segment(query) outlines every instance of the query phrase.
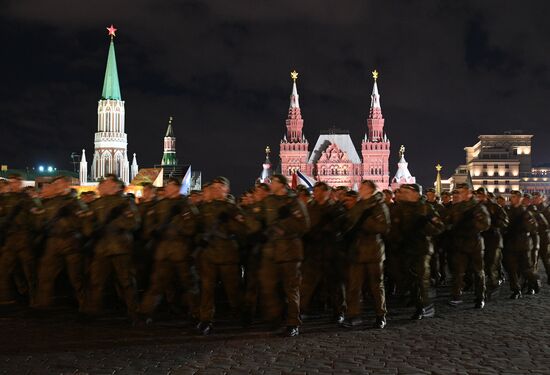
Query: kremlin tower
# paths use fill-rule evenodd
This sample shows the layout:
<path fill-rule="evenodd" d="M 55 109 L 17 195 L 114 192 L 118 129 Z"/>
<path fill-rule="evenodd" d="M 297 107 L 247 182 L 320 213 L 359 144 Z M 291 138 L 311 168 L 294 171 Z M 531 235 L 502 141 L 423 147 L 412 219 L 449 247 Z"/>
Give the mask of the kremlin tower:
<path fill-rule="evenodd" d="M 363 179 L 373 180 L 382 188 L 386 188 L 389 184 L 389 165 L 390 143 L 384 131 L 384 120 L 381 109 L 380 100 L 377 84 L 379 74 L 376 70 L 372 72 L 374 80 L 373 90 L 371 96 L 371 100 L 369 116 L 367 120 L 368 131 L 363 140 L 361 147 L 361 151 L 363 162 Z"/>
<path fill-rule="evenodd" d="M 125 132 L 125 103 L 122 99 L 119 84 L 116 60 L 114 42 L 115 33 L 117 29 L 112 25 L 107 29 L 110 37 L 110 43 L 102 93 L 101 98 L 98 102 L 98 126 L 94 141 L 94 152 L 91 173 L 91 180 L 95 182 L 107 174 L 114 174 L 127 184 L 130 182 L 130 168 L 127 150 L 127 135 Z M 132 163 L 132 174 L 137 173 L 137 161 L 134 153 L 134 163 Z M 83 175 L 83 167 L 81 164 L 81 182 L 88 180 Z"/>
<path fill-rule="evenodd" d="M 176 150 L 176 139 L 173 131 L 172 124 L 173 117 L 170 116 L 167 130 L 164 139 L 164 150 L 162 159 L 161 164 L 163 166 L 172 166 L 177 165 Z"/>

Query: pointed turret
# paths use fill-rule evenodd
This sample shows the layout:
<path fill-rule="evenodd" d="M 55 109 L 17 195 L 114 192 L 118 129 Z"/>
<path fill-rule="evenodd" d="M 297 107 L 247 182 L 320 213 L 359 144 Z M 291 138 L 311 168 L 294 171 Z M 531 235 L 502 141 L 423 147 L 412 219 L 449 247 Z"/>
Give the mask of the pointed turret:
<path fill-rule="evenodd" d="M 435 186 L 436 193 L 437 195 L 441 195 L 442 189 L 442 183 L 441 174 L 442 166 L 439 164 L 435 167 L 437 172 Z"/>
<path fill-rule="evenodd" d="M 303 142 L 305 139 L 302 134 L 303 124 L 303 120 L 301 114 L 301 110 L 299 104 L 299 97 L 297 89 L 296 81 L 298 77 L 298 73 L 294 70 L 291 75 L 293 82 L 292 92 L 290 98 L 290 103 L 288 115 L 286 122 L 287 130 L 287 139 L 291 142 Z"/>
<path fill-rule="evenodd" d="M 133 153 L 133 158 L 131 166 L 130 177 L 130 181 L 132 181 L 138 173 L 139 169 L 137 161 L 136 153 Z"/>
<path fill-rule="evenodd" d="M 408 163 L 405 158 L 405 147 L 402 145 L 399 152 L 400 156 L 400 159 L 398 163 L 398 169 L 395 176 L 392 180 L 392 188 L 394 189 L 398 188 L 401 184 L 409 184 L 416 183 L 416 179 L 410 172 L 408 168 Z"/>
<path fill-rule="evenodd" d="M 169 120 L 169 122 L 165 136 L 166 137 L 174 137 L 174 131 L 173 133 L 172 123 L 173 117 L 170 117 Z"/>
<path fill-rule="evenodd" d="M 377 85 L 377 81 L 378 73 L 377 71 L 374 71 L 373 75 L 376 76 L 374 83 L 372 92 L 371 97 L 371 113 L 375 108 L 381 109 L 380 102 L 380 97 Z"/>
<path fill-rule="evenodd" d="M 299 74 L 295 70 L 290 73 L 293 82 L 289 108 L 287 118 L 285 122 L 286 128 L 286 133 L 281 141 L 280 146 L 281 170 L 284 175 L 291 176 L 292 172 L 298 170 L 306 172 L 308 167 L 309 147 L 308 142 L 303 133 L 303 125 L 304 121 L 301 115 L 301 111 L 299 103 L 299 96 L 296 82 Z"/>
<path fill-rule="evenodd" d="M 164 150 L 163 157 L 161 163 L 164 166 L 177 165 L 176 152 L 176 140 L 173 129 L 172 124 L 173 116 L 169 117 L 169 121 L 165 137 L 164 138 Z"/>
<path fill-rule="evenodd" d="M 297 89 L 296 80 L 295 78 L 293 78 L 294 82 L 293 81 L 293 86 L 291 95 L 290 100 L 290 109 L 296 108 L 300 108 L 299 103 L 299 97 Z M 295 76 L 294 75 L 292 76 L 298 78 L 297 77 L 298 73 L 296 73 Z"/>
<path fill-rule="evenodd" d="M 84 185 L 87 184 L 88 167 L 85 152 L 83 148 L 80 162 L 79 175 L 79 179 L 80 185 Z"/>
<path fill-rule="evenodd" d="M 363 171 L 363 179 L 368 179 L 376 181 L 380 186 L 387 187 L 390 182 L 388 161 L 390 152 L 390 142 L 384 131 L 384 119 L 382 115 L 379 90 L 378 91 L 377 81 L 379 74 L 377 70 L 373 70 L 372 75 L 374 80 L 371 98 L 369 113 L 367 120 L 367 132 L 362 143 Z"/>
<path fill-rule="evenodd" d="M 395 181 L 399 181 L 402 179 L 409 180 L 412 176 L 409 170 L 408 169 L 408 163 L 405 159 L 404 154 L 405 156 L 405 147 L 402 145 L 400 149 L 400 159 L 398 163 L 398 169 L 394 178 Z"/>
<path fill-rule="evenodd" d="M 273 173 L 272 170 L 272 165 L 269 156 L 271 151 L 269 146 L 267 146 L 265 150 L 266 156 L 265 160 L 263 164 L 263 168 L 262 173 L 258 181 L 261 183 L 270 183 L 271 181 L 271 177 Z"/>
<path fill-rule="evenodd" d="M 374 80 L 373 88 L 371 96 L 371 101 L 368 120 L 368 124 L 369 138 L 376 140 L 381 140 L 383 136 L 383 131 L 384 121 L 381 108 L 380 101 L 380 95 L 378 90 L 377 81 L 379 74 L 375 69 L 372 73 Z"/>
<path fill-rule="evenodd" d="M 101 98 L 104 99 L 117 100 L 121 100 L 121 95 L 119 83 L 114 43 L 114 38 L 116 30 L 112 25 L 110 28 L 107 28 L 111 37 L 110 45 L 109 49 L 106 69 L 105 73 L 103 89 Z"/>

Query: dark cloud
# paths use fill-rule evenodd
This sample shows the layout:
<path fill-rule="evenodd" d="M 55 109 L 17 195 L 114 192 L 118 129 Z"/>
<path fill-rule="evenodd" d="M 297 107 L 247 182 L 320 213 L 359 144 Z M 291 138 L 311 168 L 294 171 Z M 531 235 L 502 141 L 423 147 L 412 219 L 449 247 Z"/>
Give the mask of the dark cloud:
<path fill-rule="evenodd" d="M 70 153 L 85 148 L 91 151 L 96 122 L 96 108 L 102 85 L 108 42 L 104 27 L 113 22 L 119 29 L 116 45 L 122 93 L 126 105 L 129 152 L 137 152 L 141 166 L 156 164 L 162 156 L 162 140 L 168 116 L 174 115 L 179 159 L 202 169 L 206 178 L 219 174 L 228 175 L 240 191 L 260 174 L 263 149 L 268 143 L 276 151 L 284 128 L 290 90 L 289 71 L 295 68 L 300 72 L 299 87 L 307 137 L 313 144 L 320 130 L 335 126 L 351 130 L 357 146 L 365 130 L 372 81 L 369 72 L 375 68 L 382 72 L 379 83 L 387 132 L 393 144 L 392 167 L 400 144 L 406 144 L 410 170 L 425 184 L 433 182 L 435 164 L 442 163 L 447 174 L 464 159 L 463 147 L 474 143 L 478 134 L 519 128 L 535 134 L 535 160 L 550 161 L 547 145 L 550 133 L 545 130 L 550 79 L 545 52 L 548 48 L 550 27 L 545 17 L 550 7 L 547 1 L 531 1 L 520 6 L 513 1 L 351 1 L 334 2 L 313 0 L 268 2 L 263 0 L 235 1 L 95 1 L 91 2 L 20 0 L 5 4 L 0 16 L 0 34 L 6 56 L 0 62 L 4 76 L 0 91 L 0 135 L 3 141 L 1 162 L 24 167 L 46 160 L 70 168 Z"/>

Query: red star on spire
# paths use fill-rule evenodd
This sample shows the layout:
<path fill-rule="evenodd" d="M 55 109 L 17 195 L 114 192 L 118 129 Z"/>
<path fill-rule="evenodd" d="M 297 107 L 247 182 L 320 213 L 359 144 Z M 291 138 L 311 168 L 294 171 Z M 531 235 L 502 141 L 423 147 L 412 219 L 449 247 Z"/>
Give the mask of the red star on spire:
<path fill-rule="evenodd" d="M 106 28 L 108 31 L 108 35 L 112 38 L 116 36 L 116 34 L 115 34 L 117 30 L 113 25 L 112 23 L 111 26 Z"/>

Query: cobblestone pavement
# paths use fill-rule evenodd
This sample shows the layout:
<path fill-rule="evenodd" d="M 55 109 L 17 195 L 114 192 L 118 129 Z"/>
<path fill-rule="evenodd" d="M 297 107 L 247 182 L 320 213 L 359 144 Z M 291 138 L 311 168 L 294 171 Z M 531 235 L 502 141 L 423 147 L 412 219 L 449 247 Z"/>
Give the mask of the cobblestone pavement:
<path fill-rule="evenodd" d="M 148 327 L 130 328 L 121 317 L 109 316 L 91 323 L 78 322 L 74 314 L 65 308 L 47 317 L 38 317 L 26 310 L 0 314 L 0 373 L 7 374 L 229 374 L 282 374 L 360 373 L 371 374 L 550 374 L 550 287 L 546 286 L 539 295 L 526 297 L 516 301 L 507 299 L 509 291 L 506 286 L 482 311 L 474 310 L 471 294 L 466 296 L 465 303 L 457 308 L 448 307 L 445 303 L 449 298 L 447 289 L 438 290 L 435 318 L 412 323 L 408 318 L 413 311 L 409 308 L 390 307 L 387 330 L 375 330 L 366 325 L 363 329 L 348 331 L 328 322 L 328 316 L 320 316 L 305 322 L 301 336 L 288 340 L 260 325 L 244 330 L 227 322 L 220 322 L 216 327 L 215 335 L 207 337 L 194 336 L 190 325 L 180 321 L 162 321 Z M 367 311 L 366 318 L 370 325 L 373 315 Z"/>

